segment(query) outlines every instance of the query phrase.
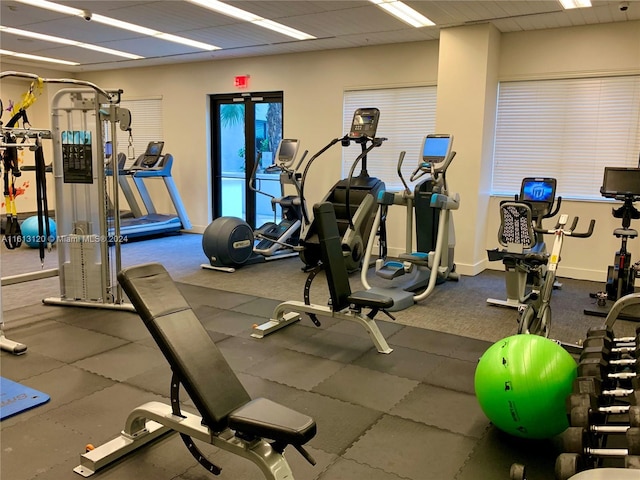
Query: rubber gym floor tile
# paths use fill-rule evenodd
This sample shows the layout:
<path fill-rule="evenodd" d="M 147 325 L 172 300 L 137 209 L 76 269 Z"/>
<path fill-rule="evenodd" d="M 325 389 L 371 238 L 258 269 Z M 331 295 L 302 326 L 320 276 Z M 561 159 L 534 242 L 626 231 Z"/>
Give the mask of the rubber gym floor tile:
<path fill-rule="evenodd" d="M 260 339 L 254 339 L 258 342 L 273 346 L 284 348 L 291 348 L 296 346 L 301 343 L 305 343 L 312 337 L 317 334 L 319 330 L 312 325 L 297 322 L 281 329 L 273 332 Z"/>
<path fill-rule="evenodd" d="M 397 475 L 415 480 L 436 479 L 453 479 L 456 473 L 462 466 L 472 450 L 476 440 L 405 419 L 385 415 L 350 448 L 346 451 L 344 457 Z"/>
<path fill-rule="evenodd" d="M 430 376 L 444 357 L 403 347 L 394 346 L 394 351 L 388 355 L 379 353 L 375 349 L 371 350 L 353 362 L 353 364 L 366 368 L 413 380 L 422 381 Z"/>
<path fill-rule="evenodd" d="M 58 408 L 71 402 L 113 385 L 113 381 L 75 367 L 65 365 L 29 378 L 21 383 L 49 395 L 50 400 L 38 407 L 21 413 L 2 421 L 2 429 L 15 423 L 26 421 L 34 416 L 43 414 L 53 409 Z"/>
<path fill-rule="evenodd" d="M 125 383 L 135 388 L 155 393 L 164 397 L 169 397 L 172 374 L 171 368 L 167 362 L 164 361 L 159 363 L 154 367 L 147 370 L 137 375 L 128 378 Z"/>
<path fill-rule="evenodd" d="M 5 377 L 17 382 L 19 382 L 32 376 L 61 367 L 64 363 L 41 354 L 36 350 L 29 349 L 26 354 L 17 356 L 3 351 L 0 355 L 0 374 Z"/>
<path fill-rule="evenodd" d="M 211 461 L 222 468 L 221 475 L 213 477 L 201 466 L 194 466 L 173 480 L 206 480 L 212 478 L 216 480 L 264 480 L 265 476 L 253 462 L 219 449 L 213 456 L 206 456 Z M 288 447 L 286 451 L 286 458 L 296 480 L 315 480 L 328 465 L 334 460 L 335 456 L 307 446 L 305 447 L 317 462 L 316 466 L 311 465 L 292 447 Z M 185 454 L 189 455 L 185 449 Z"/>
<path fill-rule="evenodd" d="M 329 327 L 328 330 L 334 332 L 357 336 L 364 338 L 369 338 L 368 332 L 358 323 L 348 320 L 341 320 L 335 324 Z M 376 318 L 376 322 L 382 335 L 386 338 L 389 343 L 389 338 L 406 326 L 390 321 L 383 320 L 384 315 L 380 314 Z"/>
<path fill-rule="evenodd" d="M 255 299 L 237 306 L 231 310 L 249 315 L 260 317 L 267 319 L 271 318 L 273 312 L 276 306 L 281 302 L 273 299 L 255 298 Z"/>
<path fill-rule="evenodd" d="M 396 405 L 387 412 L 390 414 L 405 418 L 463 435 L 480 439 L 486 432 L 489 425 L 489 421 L 482 411 L 475 396 L 425 384 L 420 384 L 407 395 Z"/>
<path fill-rule="evenodd" d="M 333 331 L 319 330 L 316 334 L 303 341 L 289 347 L 290 349 L 305 353 L 326 359 L 349 364 L 367 352 L 375 347 L 370 339 L 357 336 L 338 333 Z"/>
<path fill-rule="evenodd" d="M 98 332 L 94 332 L 74 326 L 59 323 L 59 324 L 45 326 L 39 323 L 38 333 L 33 332 L 24 338 L 30 350 L 37 351 L 44 355 L 64 362 L 69 363 L 103 352 L 107 351 L 127 343 L 128 341 Z"/>
<path fill-rule="evenodd" d="M 178 287 L 189 303 L 193 307 L 200 305 L 207 305 L 222 309 L 230 309 L 257 298 L 254 296 L 248 295 L 193 285 L 182 283 L 176 283 Z"/>
<path fill-rule="evenodd" d="M 421 351 L 455 358 L 457 351 L 465 351 L 466 339 L 456 335 L 424 329 L 412 327 L 406 327 L 406 328 L 394 334 L 389 340 L 390 343 Z M 475 351 L 475 342 L 472 345 Z M 488 348 L 488 343 L 486 347 L 482 352 Z"/>
<path fill-rule="evenodd" d="M 252 373 L 261 377 L 287 385 L 304 390 L 310 390 L 316 385 L 332 375 L 337 371 L 343 368 L 343 364 L 329 360 L 322 359 L 309 355 L 288 350 L 284 350 L 263 363 L 255 365 L 252 369 Z"/>
<path fill-rule="evenodd" d="M 283 351 L 283 349 L 279 347 L 259 341 L 258 339 L 237 337 L 229 337 L 217 343 L 217 345 L 223 354 L 225 358 L 235 372 L 245 371 L 251 374 L 252 366 L 267 361 L 271 357 Z"/>
<path fill-rule="evenodd" d="M 354 461 L 340 458 L 337 462 L 329 467 L 326 472 L 322 473 L 318 480 L 357 480 L 361 479 L 372 480 L 403 480 L 402 478 L 392 473 L 386 472 L 382 470 L 358 463 Z"/>
<path fill-rule="evenodd" d="M 212 330 L 229 335 L 238 335 L 244 332 L 250 332 L 254 324 L 258 324 L 264 320 L 259 317 L 251 316 L 238 312 L 227 310 L 221 310 L 217 314 L 209 316 L 203 314 L 202 318 L 206 318 L 206 322 L 205 326 L 208 330 Z M 199 318 L 202 313 L 202 307 L 197 314 Z"/>
<path fill-rule="evenodd" d="M 451 356 L 458 359 L 477 363 L 480 358 L 484 353 L 493 343 L 472 338 L 457 336 L 458 339 L 457 346 L 454 350 Z"/>
<path fill-rule="evenodd" d="M 549 480 L 555 478 L 554 471 L 555 460 L 562 451 L 562 446 L 559 437 L 546 440 L 521 439 L 504 433 L 492 426 L 478 443 L 467 461 L 454 480 L 495 480 L 509 477 L 510 466 L 514 463 L 520 463 L 526 466 L 528 480 Z"/>
<path fill-rule="evenodd" d="M 73 365 L 114 380 L 123 381 L 142 373 L 160 364 L 165 361 L 163 356 L 158 349 L 154 349 L 135 343 L 130 343 L 96 355 L 77 361 Z"/>
<path fill-rule="evenodd" d="M 453 358 L 441 357 L 435 369 L 423 378 L 424 382 L 433 385 L 444 387 L 449 389 L 468 393 L 475 394 L 474 379 L 477 362 L 470 362 Z"/>
<path fill-rule="evenodd" d="M 137 341 L 146 338 L 149 334 L 138 314 L 134 312 L 97 310 L 99 313 L 86 318 L 79 322 L 74 322 L 74 325 L 80 327 L 90 330 L 103 333 L 108 335 L 130 341 Z"/>
<path fill-rule="evenodd" d="M 312 389 L 312 391 L 355 404 L 383 412 L 388 412 L 406 395 L 419 385 L 417 381 L 407 379 L 351 365 L 348 365 Z"/>
<path fill-rule="evenodd" d="M 0 462 L 0 478 L 10 480 L 30 480 L 35 478 L 39 473 L 43 472 L 83 451 L 87 442 L 84 434 L 74 430 L 71 426 L 60 423 L 58 420 L 41 415 L 36 417 L 38 421 L 24 422 L 8 427 L 2 426 L 2 462 Z M 72 475 L 60 478 L 71 478 Z M 25 450 L 31 450 L 32 454 Z"/>
<path fill-rule="evenodd" d="M 51 418 L 75 431 L 83 433 L 84 437 L 83 443 L 75 445 L 76 451 L 84 451 L 84 447 L 88 442 L 96 445 L 101 444 L 117 436 L 124 427 L 126 419 L 131 410 L 149 401 L 167 401 L 155 394 L 137 389 L 125 384 L 116 384 L 64 405 L 50 412 Z M 42 416 L 47 418 L 48 413 Z"/>
<path fill-rule="evenodd" d="M 283 384 L 268 380 L 250 374 L 238 373 L 237 375 L 241 382 L 252 398 L 257 398 L 261 397 L 269 399 L 291 408 L 297 409 L 296 402 L 299 396 L 300 390 Z"/>
<path fill-rule="evenodd" d="M 380 418 L 381 412 L 312 392 L 300 392 L 293 400 L 291 407 L 302 413 L 312 416 L 318 425 L 317 435 L 310 441 L 308 445 L 328 453 L 340 455 L 363 435 L 370 427 L 375 422 Z"/>

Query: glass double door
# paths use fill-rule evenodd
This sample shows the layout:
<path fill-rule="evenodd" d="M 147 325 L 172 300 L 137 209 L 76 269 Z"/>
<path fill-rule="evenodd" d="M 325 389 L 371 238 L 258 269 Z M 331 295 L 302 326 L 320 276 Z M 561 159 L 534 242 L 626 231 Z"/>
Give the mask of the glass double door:
<path fill-rule="evenodd" d="M 269 221 L 279 221 L 281 214 L 279 207 L 274 213 L 270 196 L 277 197 L 281 195 L 279 172 L 270 173 L 266 168 L 272 164 L 282 136 L 283 123 L 282 108 L 282 92 L 260 93 L 211 96 L 212 128 L 212 157 L 213 189 L 212 208 L 215 219 L 221 216 L 231 216 L 241 218 L 255 228 Z"/>

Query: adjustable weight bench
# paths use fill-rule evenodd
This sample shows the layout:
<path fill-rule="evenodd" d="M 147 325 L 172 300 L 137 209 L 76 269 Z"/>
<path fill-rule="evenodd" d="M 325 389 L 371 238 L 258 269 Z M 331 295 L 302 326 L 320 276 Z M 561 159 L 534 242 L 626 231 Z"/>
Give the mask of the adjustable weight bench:
<path fill-rule="evenodd" d="M 317 225 L 322 264 L 311 272 L 305 284 L 304 301 L 288 301 L 280 303 L 275 309 L 270 320 L 264 324 L 254 327 L 252 337 L 261 338 L 270 333 L 298 321 L 302 312 L 307 313 L 316 326 L 320 325 L 317 314 L 356 322 L 364 328 L 379 352 L 387 354 L 392 351 L 374 319 L 378 312 L 383 312 L 392 319 L 395 318 L 386 311 L 393 306 L 394 301 L 391 297 L 366 290 L 362 291 L 352 292 L 342 249 L 342 243 L 333 206 L 330 202 L 324 202 L 313 206 L 315 221 Z M 310 304 L 309 293 L 312 280 L 321 269 L 325 269 L 331 302 L 330 306 Z M 370 309 L 368 313 L 363 312 L 364 308 Z"/>
<path fill-rule="evenodd" d="M 312 418 L 264 398 L 251 398 L 163 266 L 154 262 L 124 269 L 118 275 L 118 280 L 169 363 L 173 372 L 171 384 L 171 405 L 158 402 L 149 402 L 134 409 L 127 418 L 124 429 L 119 437 L 81 455 L 81 464 L 73 470 L 86 478 L 103 467 L 166 433 L 179 432 L 185 444 L 194 457 L 211 473 L 220 474 L 220 468 L 208 461 L 199 451 L 192 438 L 215 446 L 255 462 L 268 480 L 293 480 L 293 474 L 283 454 L 286 446 L 293 445 L 311 464 L 316 463 L 302 446 L 316 434 L 316 424 Z M 181 383 L 200 415 L 180 411 L 178 392 Z"/>

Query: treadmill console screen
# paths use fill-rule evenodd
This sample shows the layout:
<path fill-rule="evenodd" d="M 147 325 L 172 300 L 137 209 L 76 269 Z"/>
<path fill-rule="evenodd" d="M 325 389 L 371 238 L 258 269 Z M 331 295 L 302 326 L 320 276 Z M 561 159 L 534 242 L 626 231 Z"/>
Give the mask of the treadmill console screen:
<path fill-rule="evenodd" d="M 432 163 L 441 163 L 449 156 L 451 149 L 453 139 L 451 135 L 445 134 L 432 134 L 426 136 L 423 141 L 421 158 L 423 162 Z"/>
<path fill-rule="evenodd" d="M 350 131 L 348 136 L 353 139 L 358 139 L 363 137 L 367 137 L 371 138 L 375 137 L 380 113 L 377 108 L 364 108 L 362 109 L 357 109 L 354 115 Z"/>
<path fill-rule="evenodd" d="M 276 153 L 276 160 L 277 164 L 287 168 L 291 167 L 293 163 L 296 156 L 299 145 L 299 141 L 294 139 L 282 139 L 279 144 L 278 149 Z"/>
<path fill-rule="evenodd" d="M 141 166 L 145 168 L 150 168 L 155 167 L 157 163 L 163 150 L 164 142 L 149 142 L 141 162 Z"/>
<path fill-rule="evenodd" d="M 640 168 L 627 168 L 605 167 L 603 184 L 600 190 L 602 195 L 606 197 L 610 197 L 631 196 L 636 197 L 640 196 Z"/>

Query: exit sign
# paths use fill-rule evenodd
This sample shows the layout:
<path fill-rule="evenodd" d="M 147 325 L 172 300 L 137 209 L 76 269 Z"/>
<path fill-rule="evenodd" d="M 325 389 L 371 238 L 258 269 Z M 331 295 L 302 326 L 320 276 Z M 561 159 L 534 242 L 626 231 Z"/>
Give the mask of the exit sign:
<path fill-rule="evenodd" d="M 249 84 L 249 80 L 250 76 L 248 75 L 238 75 L 240 76 L 235 76 L 234 82 L 234 86 L 237 88 L 247 88 Z"/>

